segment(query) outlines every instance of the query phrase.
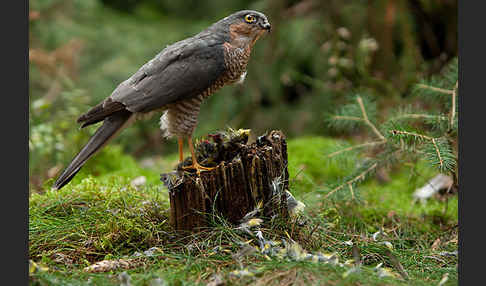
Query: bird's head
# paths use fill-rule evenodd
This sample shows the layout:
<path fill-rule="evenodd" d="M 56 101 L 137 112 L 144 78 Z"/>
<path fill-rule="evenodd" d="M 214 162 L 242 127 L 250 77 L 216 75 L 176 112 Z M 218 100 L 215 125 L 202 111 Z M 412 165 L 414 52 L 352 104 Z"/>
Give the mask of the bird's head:
<path fill-rule="evenodd" d="M 251 48 L 260 37 L 271 30 L 271 26 L 267 18 L 264 14 L 257 11 L 249 10 L 243 10 L 232 14 L 217 23 L 226 27 L 226 31 L 228 31 L 232 44 L 242 47 L 245 46 Z"/>

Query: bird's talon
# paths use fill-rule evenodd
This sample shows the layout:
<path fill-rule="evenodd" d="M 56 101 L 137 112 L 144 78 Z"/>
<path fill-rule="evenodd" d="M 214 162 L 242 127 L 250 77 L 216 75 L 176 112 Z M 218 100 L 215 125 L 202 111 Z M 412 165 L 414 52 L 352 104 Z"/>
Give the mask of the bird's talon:
<path fill-rule="evenodd" d="M 198 174 L 200 174 L 201 171 L 211 171 L 215 169 L 217 167 L 207 167 L 200 165 L 197 163 L 196 163 L 189 166 L 182 167 L 183 170 L 195 169 Z"/>

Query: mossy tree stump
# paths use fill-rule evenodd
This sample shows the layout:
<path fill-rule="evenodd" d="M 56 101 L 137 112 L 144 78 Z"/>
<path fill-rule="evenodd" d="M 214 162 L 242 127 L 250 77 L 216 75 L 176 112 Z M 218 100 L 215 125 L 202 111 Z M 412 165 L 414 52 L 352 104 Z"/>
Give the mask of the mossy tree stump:
<path fill-rule="evenodd" d="M 217 158 L 224 158 L 214 170 L 201 172 L 200 174 L 184 172 L 180 170 L 172 173 L 161 175 L 163 181 L 169 189 L 170 201 L 170 223 L 176 230 L 185 231 L 196 231 L 209 224 L 209 216 L 215 213 L 222 216 L 231 223 L 238 223 L 248 213 L 253 210 L 259 202 L 263 203 L 262 213 L 263 217 L 273 217 L 277 215 L 284 218 L 288 217 L 286 191 L 288 187 L 287 148 L 284 134 L 280 131 L 273 131 L 260 137 L 253 144 L 247 144 L 247 136 L 243 144 L 237 142 L 231 150 L 223 150 L 224 154 L 219 154 Z"/>

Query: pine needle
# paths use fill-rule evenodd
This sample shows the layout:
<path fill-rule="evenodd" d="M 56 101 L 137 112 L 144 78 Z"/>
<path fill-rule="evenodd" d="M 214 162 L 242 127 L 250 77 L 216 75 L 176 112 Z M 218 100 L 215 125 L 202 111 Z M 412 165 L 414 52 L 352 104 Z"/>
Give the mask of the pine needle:
<path fill-rule="evenodd" d="M 361 179 L 364 179 L 365 175 L 377 167 L 378 164 L 377 163 L 373 163 L 368 169 L 361 173 L 359 175 L 348 181 L 343 184 L 340 185 L 332 190 L 327 194 L 324 196 L 324 200 L 332 194 L 341 189 L 345 186 L 353 183 Z"/>

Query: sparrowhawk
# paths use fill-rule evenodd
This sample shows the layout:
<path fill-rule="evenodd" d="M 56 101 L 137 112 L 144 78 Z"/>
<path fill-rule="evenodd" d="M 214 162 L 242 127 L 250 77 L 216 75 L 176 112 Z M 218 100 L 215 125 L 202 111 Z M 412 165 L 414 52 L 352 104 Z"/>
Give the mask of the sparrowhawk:
<path fill-rule="evenodd" d="M 222 19 L 196 35 L 168 46 L 143 66 L 129 78 L 118 85 L 111 95 L 79 117 L 77 121 L 84 127 L 102 121 L 101 125 L 56 181 L 54 187 L 59 190 L 72 179 L 89 158 L 97 152 L 123 129 L 135 121 L 148 117 L 157 112 L 164 112 L 159 122 L 166 137 L 177 137 L 179 149 L 179 161 L 183 162 L 183 139 L 187 137 L 192 159 L 192 165 L 184 168 L 196 169 L 197 171 L 210 169 L 199 164 L 196 159 L 191 137 L 197 123 L 197 119 L 202 101 L 225 85 L 240 81 L 246 74 L 246 69 L 252 48 L 257 40 L 271 28 L 265 15 L 257 11 L 243 10 Z"/>

